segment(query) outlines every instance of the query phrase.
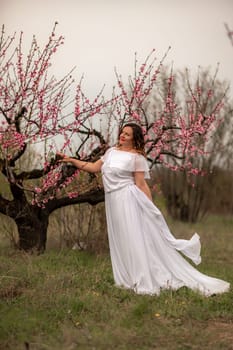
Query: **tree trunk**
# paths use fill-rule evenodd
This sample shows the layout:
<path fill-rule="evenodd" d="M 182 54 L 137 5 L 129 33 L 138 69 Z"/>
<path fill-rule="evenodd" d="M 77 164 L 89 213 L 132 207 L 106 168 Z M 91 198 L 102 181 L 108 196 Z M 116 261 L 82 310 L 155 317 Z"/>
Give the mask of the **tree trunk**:
<path fill-rule="evenodd" d="M 29 210 L 24 214 L 22 214 L 15 219 L 16 224 L 18 229 L 19 239 L 19 249 L 29 252 L 33 252 L 42 253 L 45 251 L 46 245 L 47 233 L 49 214 L 48 212 L 42 209 L 37 209 L 39 208 Z"/>
<path fill-rule="evenodd" d="M 22 190 L 19 187 L 12 185 L 12 192 L 14 196 L 14 200 L 9 200 L 2 197 L 0 192 L 0 212 L 5 215 L 10 217 L 15 221 L 18 231 L 19 240 L 18 241 L 18 248 L 28 252 L 42 253 L 46 250 L 47 231 L 49 220 L 49 215 L 55 210 L 70 205 L 83 203 L 87 203 L 94 205 L 104 201 L 104 190 L 98 186 L 74 198 L 67 197 L 63 197 L 59 199 L 54 198 L 47 203 L 43 208 L 36 206 L 30 204 Z"/>

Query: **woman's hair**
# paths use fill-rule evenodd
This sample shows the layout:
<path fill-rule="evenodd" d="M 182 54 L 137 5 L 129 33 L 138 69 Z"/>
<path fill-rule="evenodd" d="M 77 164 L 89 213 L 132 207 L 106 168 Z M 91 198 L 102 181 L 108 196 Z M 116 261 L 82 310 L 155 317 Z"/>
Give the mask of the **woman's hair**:
<path fill-rule="evenodd" d="M 145 144 L 143 132 L 141 127 L 137 124 L 129 122 L 123 125 L 120 130 L 119 135 L 119 137 L 122 131 L 125 127 L 131 127 L 133 131 L 133 144 L 134 148 L 137 152 L 142 154 L 145 155 L 145 149 L 144 151 Z"/>

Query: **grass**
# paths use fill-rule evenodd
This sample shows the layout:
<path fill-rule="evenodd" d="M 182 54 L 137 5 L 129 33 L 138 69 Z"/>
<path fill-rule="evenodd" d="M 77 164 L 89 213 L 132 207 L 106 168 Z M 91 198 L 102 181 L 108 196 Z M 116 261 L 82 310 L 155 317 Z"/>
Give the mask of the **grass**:
<path fill-rule="evenodd" d="M 65 249 L 63 250 L 49 249 L 44 255 L 34 256 L 15 251 L 2 239 L 0 246 L 0 349 L 61 350 L 91 349 L 104 350 L 112 349 L 127 350 L 136 349 L 187 350 L 191 349 L 202 350 L 227 350 L 233 349 L 233 292 L 206 298 L 185 288 L 175 291 L 163 291 L 159 297 L 137 295 L 132 292 L 116 288 L 113 279 L 109 255 L 97 255 Z M 173 231 L 184 237 L 189 237 L 194 231 L 198 231 L 202 239 L 203 249 L 202 253 L 203 261 L 199 269 L 208 274 L 233 282 L 233 268 L 232 264 L 233 248 L 232 242 L 233 226 L 233 219 L 213 216 L 196 225 L 184 224 L 169 220 L 169 224 Z"/>

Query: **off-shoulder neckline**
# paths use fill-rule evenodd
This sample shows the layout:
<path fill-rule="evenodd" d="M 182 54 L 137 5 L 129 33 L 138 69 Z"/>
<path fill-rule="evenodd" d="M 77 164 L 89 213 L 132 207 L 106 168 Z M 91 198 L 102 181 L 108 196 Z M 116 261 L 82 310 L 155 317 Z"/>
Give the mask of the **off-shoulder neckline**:
<path fill-rule="evenodd" d="M 136 152 L 125 151 L 123 150 L 118 149 L 115 147 L 113 147 L 113 150 L 125 153 L 127 153 L 135 155 L 140 155 L 140 153 Z"/>

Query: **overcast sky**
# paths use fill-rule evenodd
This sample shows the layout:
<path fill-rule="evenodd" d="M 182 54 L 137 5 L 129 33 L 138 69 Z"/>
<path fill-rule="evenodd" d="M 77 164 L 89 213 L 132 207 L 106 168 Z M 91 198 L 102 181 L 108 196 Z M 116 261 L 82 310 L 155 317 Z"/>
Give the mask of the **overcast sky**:
<path fill-rule="evenodd" d="M 142 60 L 154 47 L 157 51 L 160 59 L 170 45 L 171 49 L 166 60 L 167 65 L 173 63 L 174 68 L 181 68 L 188 67 L 195 73 L 199 65 L 204 67 L 211 66 L 214 73 L 216 66 L 220 61 L 219 78 L 231 81 L 233 86 L 233 48 L 226 34 L 224 23 L 225 21 L 233 31 L 233 0 L 36 0 L 0 0 L 0 23 L 5 25 L 7 34 L 22 30 L 26 42 L 30 42 L 33 34 L 37 36 L 39 43 L 43 44 L 50 32 L 55 21 L 59 22 L 57 33 L 65 36 L 65 44 L 57 55 L 55 69 L 61 73 L 66 72 L 76 65 L 75 77 L 79 80 L 83 72 L 85 76 L 85 87 L 87 95 L 91 96 L 98 92 L 105 82 L 108 88 L 112 86 L 115 78 L 114 67 L 126 77 L 133 72 L 134 65 L 134 52 L 138 52 L 138 57 Z"/>

